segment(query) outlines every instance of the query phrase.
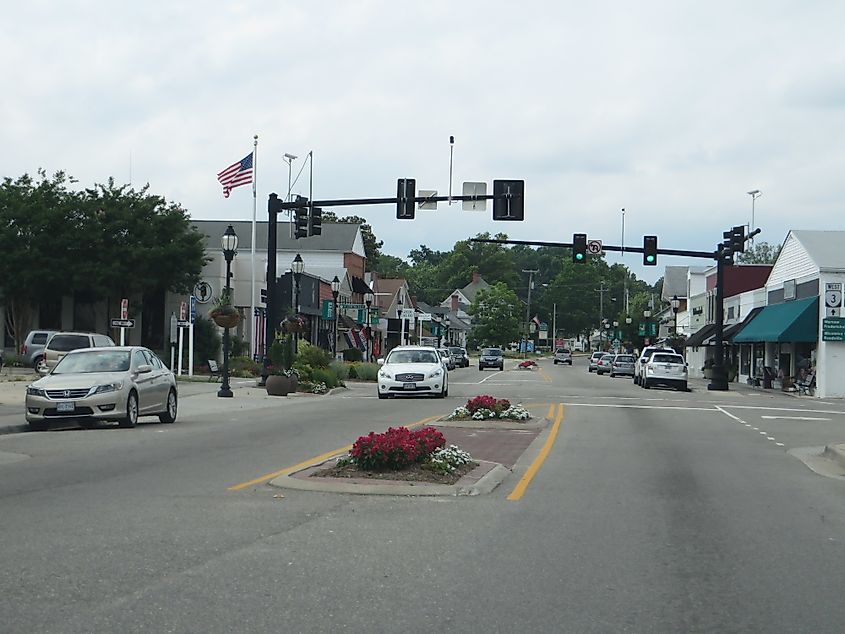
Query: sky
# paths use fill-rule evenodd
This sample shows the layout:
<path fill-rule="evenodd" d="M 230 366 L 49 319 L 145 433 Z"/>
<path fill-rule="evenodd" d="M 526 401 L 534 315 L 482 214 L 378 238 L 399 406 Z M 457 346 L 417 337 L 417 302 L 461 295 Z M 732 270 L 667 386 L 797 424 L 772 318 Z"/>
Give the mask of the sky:
<path fill-rule="evenodd" d="M 473 213 L 441 202 L 436 211 L 418 211 L 416 221 L 397 221 L 393 205 L 335 208 L 336 213 L 366 217 L 388 253 L 402 257 L 421 243 L 439 251 L 479 232 L 504 232 L 515 239 L 571 242 L 573 232 L 614 245 L 621 244 L 623 211 L 625 245 L 642 246 L 642 235 L 657 234 L 662 248 L 712 250 L 730 226 L 751 223 L 753 189 L 761 190 L 753 213 L 763 241 L 780 244 L 790 229 L 845 229 L 845 39 L 845 3 L 838 1 L 653 1 L 623 2 L 521 1 L 188 2 L 150 0 L 143 2 L 6 2 L 0 27 L 0 64 L 5 82 L 0 104 L 0 177 L 64 170 L 85 187 L 113 178 L 178 202 L 196 219 L 252 219 L 252 188 L 240 187 L 225 199 L 215 174 L 251 152 L 256 134 L 258 219 L 265 219 L 268 193 L 287 193 L 289 168 L 282 155 L 292 154 L 293 191 L 317 200 L 395 196 L 397 178 L 416 178 L 417 188 L 449 193 L 450 135 L 454 135 L 452 193 L 459 194 L 464 181 L 525 180 L 525 222 L 493 222 L 491 210 Z M 666 265 L 704 263 L 661 255 L 658 268 L 643 267 L 640 254 L 627 254 L 622 261 L 641 278 L 653 283 Z M 300 172 L 310 151 L 314 164 Z"/>

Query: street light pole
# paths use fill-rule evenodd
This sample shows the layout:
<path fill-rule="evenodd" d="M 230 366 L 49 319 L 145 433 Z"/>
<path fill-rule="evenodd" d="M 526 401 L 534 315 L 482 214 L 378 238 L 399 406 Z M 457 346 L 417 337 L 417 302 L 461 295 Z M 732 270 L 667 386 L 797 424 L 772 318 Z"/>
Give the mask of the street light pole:
<path fill-rule="evenodd" d="M 676 338 L 678 334 L 677 327 L 677 316 L 680 304 L 680 300 L 679 300 L 677 295 L 674 295 L 671 301 L 671 307 L 673 312 L 674 318 L 674 334 Z"/>
<path fill-rule="evenodd" d="M 752 198 L 752 209 L 751 224 L 749 228 L 749 234 L 754 231 L 755 227 L 755 203 L 756 199 L 763 195 L 759 189 L 755 189 L 747 192 Z M 748 238 L 753 241 L 753 235 Z"/>
<path fill-rule="evenodd" d="M 533 275 L 539 272 L 539 270 L 522 270 L 523 273 L 529 273 L 529 279 L 527 299 L 526 312 L 525 341 L 524 358 L 527 358 L 529 335 L 530 312 L 531 294 L 533 286 Z"/>
<path fill-rule="evenodd" d="M 366 349 L 367 356 L 365 360 L 367 362 L 371 362 L 372 354 L 372 331 L 370 322 L 371 318 L 370 314 L 371 308 L 374 298 L 373 292 L 367 292 L 364 297 L 367 313 L 366 312 L 367 335 L 367 351 Z"/>
<path fill-rule="evenodd" d="M 335 276 L 331 283 L 331 290 L 333 298 L 334 314 L 334 323 L 333 342 L 332 347 L 333 355 L 336 359 L 337 357 L 338 327 L 338 307 L 337 303 L 340 286 L 340 282 L 337 276 Z"/>
<path fill-rule="evenodd" d="M 403 314 L 403 302 L 401 293 L 397 299 L 397 310 L 398 310 L 401 322 L 400 331 L 400 340 L 399 344 L 400 346 L 404 345 L 404 340 L 405 322 Z"/>
<path fill-rule="evenodd" d="M 299 253 L 297 253 L 292 263 L 291 268 L 293 274 L 295 285 L 295 306 L 296 316 L 299 320 L 300 308 L 300 286 L 301 276 L 304 270 L 304 262 Z M 298 353 L 298 343 L 299 333 L 295 333 L 294 339 L 294 354 Z"/>
<path fill-rule="evenodd" d="M 225 290 L 226 298 L 231 302 L 231 287 L 230 283 L 231 271 L 231 264 L 236 252 L 238 241 L 238 237 L 234 230 L 232 225 L 228 225 L 221 239 L 223 253 L 226 263 L 226 279 Z M 221 385 L 217 397 L 230 398 L 234 396 L 230 387 L 229 378 L 230 330 L 228 326 L 224 328 L 223 343 L 223 367 Z"/>

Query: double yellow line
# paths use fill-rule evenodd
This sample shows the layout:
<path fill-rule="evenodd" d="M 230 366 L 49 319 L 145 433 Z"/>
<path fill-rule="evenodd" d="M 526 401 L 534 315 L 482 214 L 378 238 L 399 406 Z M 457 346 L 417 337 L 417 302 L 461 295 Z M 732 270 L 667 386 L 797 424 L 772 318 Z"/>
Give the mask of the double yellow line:
<path fill-rule="evenodd" d="M 297 464 L 259 477 L 252 480 L 228 487 L 227 491 L 238 491 L 267 482 L 277 477 L 290 474 L 320 463 L 333 457 L 348 452 L 351 448 L 352 444 L 315 456 Z M 424 425 L 435 420 L 441 416 L 438 415 L 425 418 L 405 426 L 410 429 Z"/>
<path fill-rule="evenodd" d="M 558 431 L 563 420 L 564 410 L 563 403 L 557 404 L 557 414 L 549 434 L 540 452 L 507 498 L 508 501 L 515 501 L 520 500 L 531 482 L 548 456 L 556 438 Z M 551 418 L 555 409 L 555 404 L 549 405 L 548 417 Z"/>

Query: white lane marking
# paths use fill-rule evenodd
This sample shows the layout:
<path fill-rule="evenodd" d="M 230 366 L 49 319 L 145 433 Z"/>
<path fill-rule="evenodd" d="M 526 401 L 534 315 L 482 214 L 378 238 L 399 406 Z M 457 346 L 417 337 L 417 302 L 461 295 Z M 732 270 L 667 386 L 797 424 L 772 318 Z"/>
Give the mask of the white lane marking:
<path fill-rule="evenodd" d="M 830 414 L 845 415 L 845 411 L 826 410 L 808 409 L 799 408 L 777 407 L 749 406 L 743 405 L 722 404 L 724 407 L 732 409 L 747 409 L 767 411 L 793 412 L 806 413 L 813 413 Z"/>
<path fill-rule="evenodd" d="M 482 383 L 486 381 L 490 378 L 495 377 L 502 373 L 502 371 L 497 371 L 476 383 L 478 384 Z"/>
<path fill-rule="evenodd" d="M 678 410 L 689 411 L 695 411 L 716 412 L 716 410 L 711 408 L 691 407 L 644 405 L 622 404 L 579 403 L 574 402 L 564 402 L 564 406 L 580 406 L 587 407 L 610 408 L 652 409 Z"/>
<path fill-rule="evenodd" d="M 746 426 L 751 426 L 743 420 L 732 414 L 728 412 L 722 408 L 716 405 L 716 410 L 722 413 L 740 423 Z"/>
<path fill-rule="evenodd" d="M 774 416 L 762 415 L 761 418 L 764 419 L 774 420 L 778 419 L 787 420 L 812 421 L 830 421 L 830 418 L 818 417 L 803 417 L 795 416 L 797 417 L 787 416 Z"/>
<path fill-rule="evenodd" d="M 758 431 L 759 431 L 759 428 L 757 427 L 752 427 L 753 430 Z"/>
<path fill-rule="evenodd" d="M 759 431 L 760 435 L 768 436 L 768 432 L 764 431 Z"/>
<path fill-rule="evenodd" d="M 776 445 L 777 446 L 783 447 L 784 445 L 784 443 L 777 442 Z"/>
<path fill-rule="evenodd" d="M 766 438 L 768 439 L 766 440 L 773 441 L 775 440 L 775 438 L 770 436 Z"/>

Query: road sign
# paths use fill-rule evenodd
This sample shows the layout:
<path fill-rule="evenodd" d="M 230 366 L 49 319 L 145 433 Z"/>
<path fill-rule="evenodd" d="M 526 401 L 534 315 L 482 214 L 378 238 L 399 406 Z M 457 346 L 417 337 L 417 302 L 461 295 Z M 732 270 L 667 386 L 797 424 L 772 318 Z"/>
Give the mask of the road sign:
<path fill-rule="evenodd" d="M 178 320 L 176 324 L 180 327 L 189 327 L 191 324 L 191 322 L 187 320 Z"/>
<path fill-rule="evenodd" d="M 322 303 L 322 312 L 321 316 L 323 320 L 334 320 L 334 300 L 325 299 Z"/>
<path fill-rule="evenodd" d="M 646 324 L 642 322 L 638 324 L 638 335 L 641 336 L 645 336 L 646 332 Z"/>
<path fill-rule="evenodd" d="M 135 319 L 110 319 L 110 328 L 135 328 Z"/>
<path fill-rule="evenodd" d="M 190 300 L 190 313 L 189 318 L 191 324 L 195 323 L 197 314 L 197 298 L 191 295 Z"/>
<path fill-rule="evenodd" d="M 825 317 L 842 317 L 842 304 L 843 300 L 842 283 L 825 283 Z"/>
<path fill-rule="evenodd" d="M 612 344 L 614 348 L 619 348 L 621 341 L 619 338 L 615 338 L 614 340 L 613 338 Z"/>
<path fill-rule="evenodd" d="M 419 320 L 422 321 L 432 321 L 432 314 L 430 313 L 422 313 L 418 315 Z"/>
<path fill-rule="evenodd" d="M 407 309 L 402 309 L 401 314 L 401 319 L 410 320 L 408 319 L 413 319 L 415 314 L 415 309 L 409 308 L 405 308 Z"/>
<path fill-rule="evenodd" d="M 419 203 L 419 210 L 437 210 L 437 201 L 430 200 L 425 202 Z M 422 190 L 422 188 L 419 192 L 419 197 L 426 198 L 433 198 L 437 196 L 437 190 Z"/>
<path fill-rule="evenodd" d="M 198 302 L 204 304 L 211 300 L 213 293 L 212 286 L 207 282 L 204 281 L 200 282 L 194 287 L 193 296 L 196 297 Z"/>
<path fill-rule="evenodd" d="M 462 186 L 462 196 L 486 196 L 487 190 L 487 182 L 464 182 Z M 465 211 L 486 211 L 486 200 L 464 200 L 462 203 L 462 209 Z"/>
<path fill-rule="evenodd" d="M 120 320 L 124 320 L 128 319 L 128 303 L 130 301 L 126 298 L 121 299 L 120 312 Z"/>
<path fill-rule="evenodd" d="M 180 303 L 179 320 L 183 321 L 187 320 L 187 302 L 183 301 Z"/>
<path fill-rule="evenodd" d="M 603 249 L 601 240 L 589 240 L 587 243 L 587 251 L 592 255 L 597 255 L 601 254 Z"/>
<path fill-rule="evenodd" d="M 845 318 L 841 317 L 830 317 L 822 319 L 822 341 L 834 341 L 845 342 Z"/>

